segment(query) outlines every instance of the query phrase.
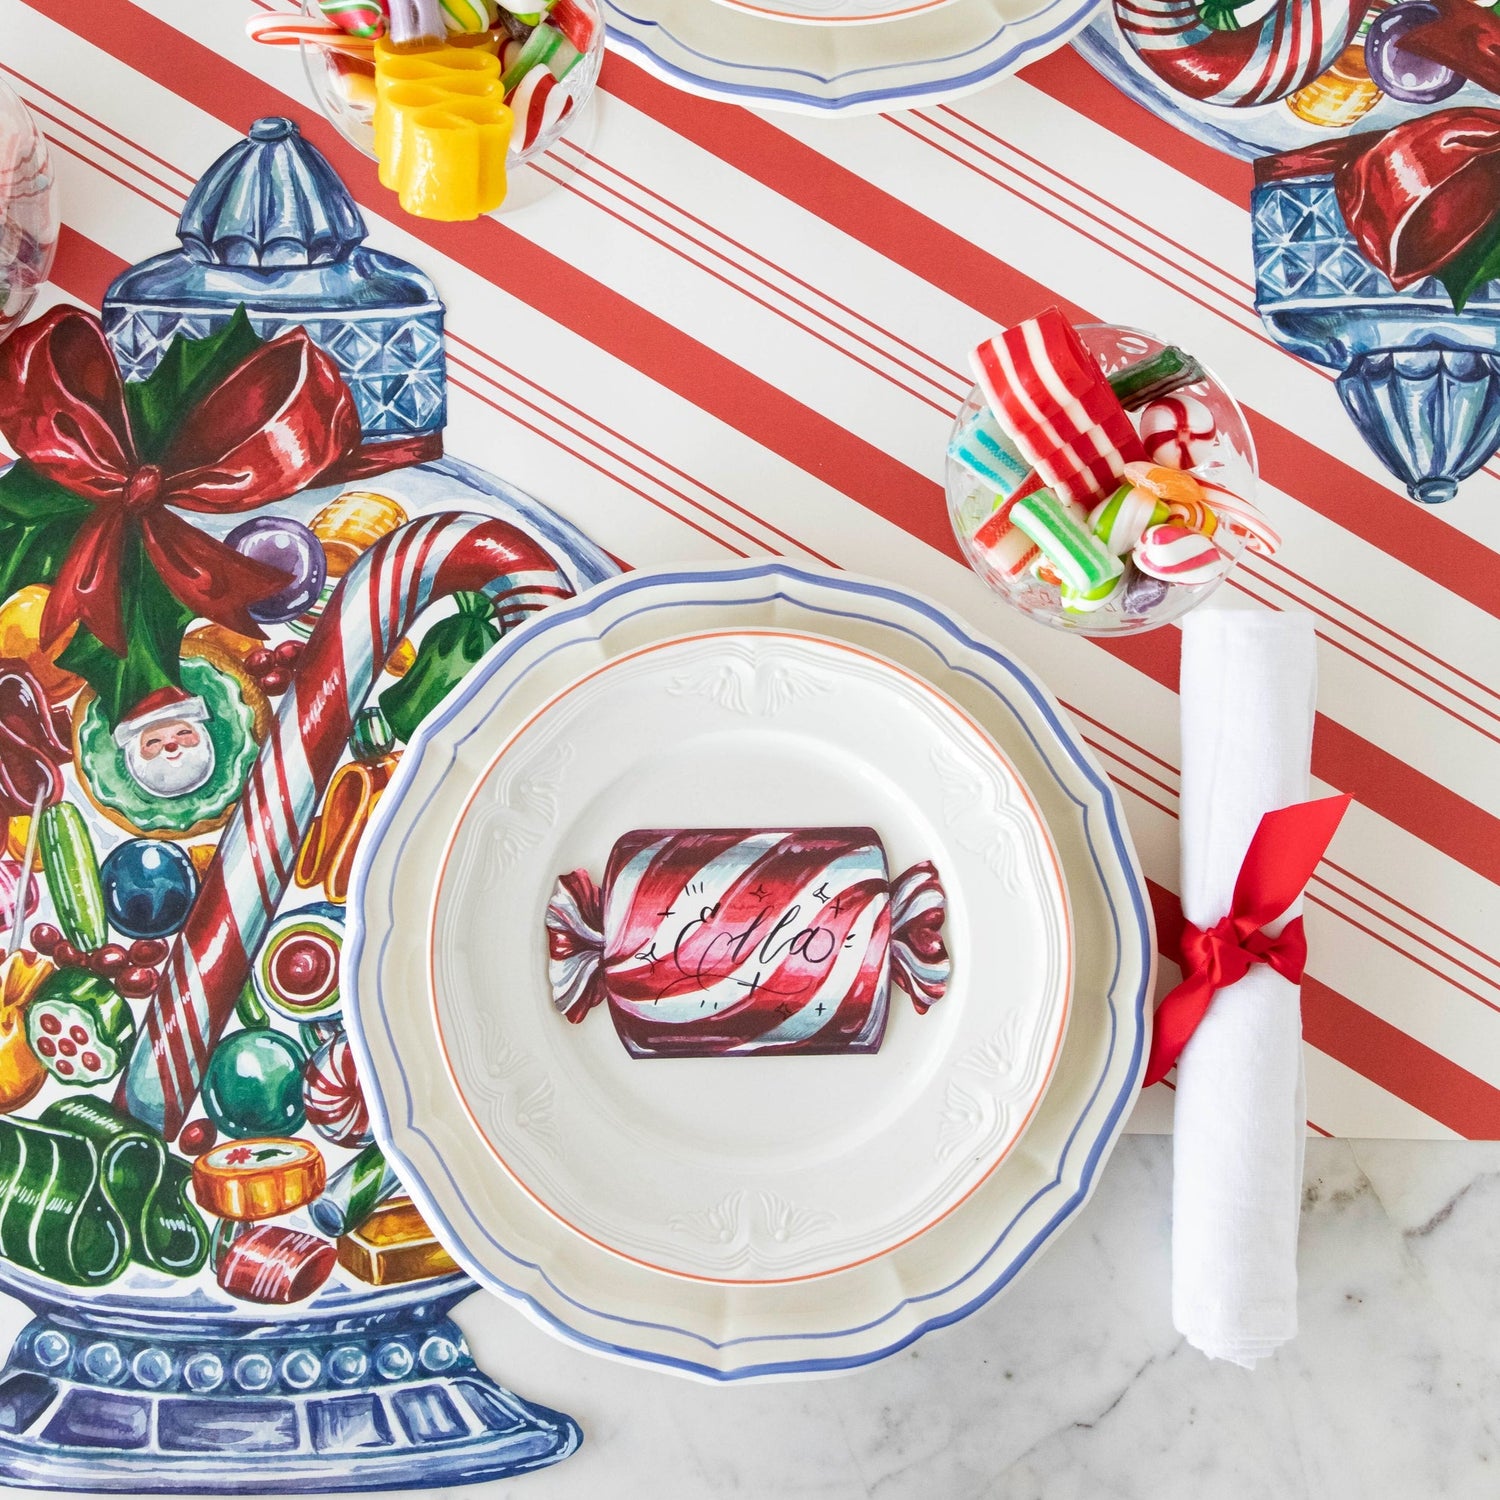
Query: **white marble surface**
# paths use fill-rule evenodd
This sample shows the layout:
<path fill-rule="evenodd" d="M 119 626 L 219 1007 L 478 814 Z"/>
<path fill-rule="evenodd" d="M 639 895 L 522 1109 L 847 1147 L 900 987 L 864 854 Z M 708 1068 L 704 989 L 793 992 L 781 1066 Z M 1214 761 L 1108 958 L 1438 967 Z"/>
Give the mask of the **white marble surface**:
<path fill-rule="evenodd" d="M 515 1481 L 463 1491 L 471 1500 L 794 1500 L 1105 1500 L 1345 1500 L 1430 1500 L 1500 1493 L 1500 1279 L 1494 1269 L 1500 1234 L 1500 1144 L 1309 1141 L 1301 1252 L 1301 1336 L 1253 1373 L 1205 1361 L 1173 1332 L 1169 1308 L 1170 1139 L 1125 1136 L 1092 1203 L 1013 1290 L 967 1320 L 866 1371 L 813 1382 L 721 1389 L 609 1363 L 564 1346 L 494 1299 L 476 1295 L 458 1314 L 485 1369 L 526 1396 L 573 1413 L 586 1430 L 583 1450 L 559 1467 Z M 21 1324 L 20 1310 L 10 1305 L 0 1338 Z"/>
<path fill-rule="evenodd" d="M 1253 1373 L 1207 1361 L 1178 1338 L 1170 1322 L 1170 1140 L 1156 1135 L 1123 1139 L 1094 1199 L 1052 1250 L 1008 1293 L 960 1325 L 930 1336 L 902 1355 L 859 1373 L 808 1383 L 720 1390 L 601 1362 L 568 1350 L 509 1312 L 473 1298 L 460 1315 L 488 1369 L 533 1397 L 570 1410 L 586 1428 L 585 1448 L 565 1465 L 498 1491 L 544 1500 L 659 1500 L 664 1497 L 810 1497 L 814 1500 L 1007 1500 L 1130 1497 L 1259 1500 L 1482 1496 L 1500 1491 L 1500 1282 L 1494 1268 L 1500 1235 L 1500 1144 L 1309 1141 L 1301 1248 L 1301 1335 Z"/>

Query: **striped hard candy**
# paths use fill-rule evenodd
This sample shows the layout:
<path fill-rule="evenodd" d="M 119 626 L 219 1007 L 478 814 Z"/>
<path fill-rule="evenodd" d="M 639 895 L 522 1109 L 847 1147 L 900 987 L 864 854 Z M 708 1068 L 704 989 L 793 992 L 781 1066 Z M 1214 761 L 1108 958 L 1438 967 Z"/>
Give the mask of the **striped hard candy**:
<path fill-rule="evenodd" d="M 1167 582 L 1182 584 L 1201 584 L 1220 576 L 1229 566 L 1230 560 L 1212 540 L 1174 520 L 1147 530 L 1133 553 L 1133 560 L 1139 571 Z"/>
<path fill-rule="evenodd" d="M 337 1145 L 355 1147 L 367 1144 L 372 1138 L 368 1109 L 355 1068 L 352 1050 L 345 1035 L 340 1033 L 320 1049 L 307 1063 L 303 1079 L 303 1101 L 308 1123 L 324 1138 Z"/>
<path fill-rule="evenodd" d="M 498 13 L 494 0 L 439 0 L 444 23 L 449 34 L 482 34 L 493 28 L 498 22 Z"/>
<path fill-rule="evenodd" d="M 551 71 L 544 67 L 535 67 L 525 74 L 507 101 L 513 111 L 518 149 L 523 151 L 531 149 L 543 135 L 570 112 L 573 99 L 558 83 Z"/>
<path fill-rule="evenodd" d="M 384 37 L 387 25 L 387 12 L 384 0 L 319 0 L 319 8 L 324 17 L 352 35 L 367 38 Z"/>
<path fill-rule="evenodd" d="M 1262 511 L 1251 501 L 1212 481 L 1204 480 L 1202 484 L 1206 499 L 1223 525 L 1233 532 L 1244 537 L 1250 549 L 1263 555 L 1271 555 L 1277 551 L 1281 542 L 1280 535 Z"/>
<path fill-rule="evenodd" d="M 1186 471 L 1208 460 L 1218 443 L 1219 433 L 1213 414 L 1203 402 L 1190 395 L 1177 393 L 1151 402 L 1140 415 L 1140 434 L 1143 445 L 1152 463 Z"/>
<path fill-rule="evenodd" d="M 1146 66 L 1172 89 L 1197 100 L 1230 107 L 1265 105 L 1292 95 L 1327 72 L 1355 36 L 1368 6 L 1363 0 L 1274 0 L 1249 24 L 1241 23 L 1235 6 L 1219 0 L 1114 0 L 1114 13 L 1122 35 Z"/>

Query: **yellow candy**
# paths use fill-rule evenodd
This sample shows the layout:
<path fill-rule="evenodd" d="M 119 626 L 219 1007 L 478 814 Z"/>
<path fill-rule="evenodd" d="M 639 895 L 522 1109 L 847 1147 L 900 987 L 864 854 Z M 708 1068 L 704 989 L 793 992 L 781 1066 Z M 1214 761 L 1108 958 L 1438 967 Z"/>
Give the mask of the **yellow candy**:
<path fill-rule="evenodd" d="M 1170 517 L 1206 537 L 1212 536 L 1218 526 L 1218 517 L 1202 498 L 1169 502 L 1167 506 Z"/>
<path fill-rule="evenodd" d="M 329 578 L 341 578 L 362 553 L 390 532 L 405 524 L 408 518 L 406 511 L 397 500 L 375 491 L 365 490 L 347 490 L 320 510 L 310 522 L 310 528 L 324 547 Z"/>
<path fill-rule="evenodd" d="M 1360 120 L 1382 101 L 1383 95 L 1379 85 L 1372 80 L 1365 60 L 1365 39 L 1370 24 L 1368 18 L 1355 40 L 1325 74 L 1287 98 L 1286 103 L 1291 112 L 1311 125 L 1330 130 L 1346 129 Z"/>
<path fill-rule="evenodd" d="M 497 24 L 498 17 L 494 0 L 439 0 L 445 26 L 450 34 L 483 34 Z"/>
<path fill-rule="evenodd" d="M 55 970 L 51 960 L 18 948 L 8 954 L 0 964 L 0 1113 L 8 1113 L 23 1106 L 40 1091 L 48 1076 L 46 1070 L 29 1045 L 25 1022 L 25 1009 L 43 983 Z"/>
<path fill-rule="evenodd" d="M 470 47 L 441 46 L 411 53 L 397 51 L 384 40 L 376 42 L 375 148 L 381 183 L 397 192 L 402 208 L 418 217 L 449 221 L 473 219 L 500 206 L 506 194 L 506 160 L 513 118 L 503 99 L 499 64 L 492 39 Z"/>

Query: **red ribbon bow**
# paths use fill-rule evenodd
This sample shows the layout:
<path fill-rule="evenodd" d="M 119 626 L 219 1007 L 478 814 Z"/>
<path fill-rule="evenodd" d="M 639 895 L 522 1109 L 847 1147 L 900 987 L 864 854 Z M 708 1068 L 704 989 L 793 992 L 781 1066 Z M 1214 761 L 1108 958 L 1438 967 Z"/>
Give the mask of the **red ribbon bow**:
<path fill-rule="evenodd" d="M 1287 910 L 1302 892 L 1326 850 L 1352 798 L 1340 795 L 1265 813 L 1249 845 L 1236 882 L 1230 913 L 1209 930 L 1185 922 L 1179 943 L 1184 980 L 1164 997 L 1156 1011 L 1151 1051 L 1143 1087 L 1160 1081 L 1170 1070 L 1207 1011 L 1216 991 L 1239 982 L 1255 964 L 1264 963 L 1295 984 L 1302 980 L 1308 950 L 1300 916 L 1273 937 L 1263 929 Z"/>
<path fill-rule="evenodd" d="M 263 635 L 247 608 L 285 585 L 281 571 L 243 556 L 174 514 L 166 507 L 219 515 L 251 510 L 297 492 L 359 446 L 361 431 L 355 404 L 334 362 L 300 328 L 259 347 L 190 410 L 155 464 L 141 462 L 131 429 L 120 374 L 97 319 L 74 308 L 59 307 L 15 333 L 0 351 L 0 433 L 34 470 L 92 504 L 54 581 L 41 626 L 42 643 L 49 646 L 76 620 L 118 656 L 128 650 L 120 585 L 127 540 L 134 529 L 167 589 L 188 608 L 247 636 Z"/>
<path fill-rule="evenodd" d="M 1255 170 L 1260 183 L 1309 173 L 1332 172 L 1340 209 L 1363 254 L 1400 290 L 1443 271 L 1466 253 L 1483 245 L 1493 232 L 1500 195 L 1500 110 L 1463 105 L 1428 112 L 1383 131 L 1365 132 L 1259 160 Z M 1401 49 L 1448 67 L 1488 91 L 1500 94 L 1500 14 L 1471 0 L 1428 0 L 1432 16 L 1401 35 Z"/>

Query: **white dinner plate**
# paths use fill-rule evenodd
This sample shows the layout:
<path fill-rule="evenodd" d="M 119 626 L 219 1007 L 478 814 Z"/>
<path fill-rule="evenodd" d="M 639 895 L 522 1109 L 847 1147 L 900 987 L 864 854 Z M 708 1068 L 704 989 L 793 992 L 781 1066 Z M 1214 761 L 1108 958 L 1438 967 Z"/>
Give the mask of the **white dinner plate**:
<path fill-rule="evenodd" d="M 950 4 L 955 0 L 716 0 L 721 6 L 762 19 L 813 26 L 833 26 L 882 22 L 922 15 Z"/>
<path fill-rule="evenodd" d="M 933 1226 L 974 1191 L 1021 1137 L 1051 1076 L 1066 1027 L 1072 960 L 1065 891 L 1056 854 L 1034 801 L 991 739 L 924 681 L 851 644 L 773 631 L 697 634 L 615 655 L 601 643 L 596 665 L 514 732 L 500 713 L 462 750 L 452 776 L 473 786 L 448 846 L 427 939 L 433 1021 L 444 1064 L 487 1151 L 455 1160 L 461 1191 L 482 1198 L 497 1164 L 563 1225 L 614 1253 L 663 1272 L 721 1281 L 774 1282 L 831 1274 L 887 1252 Z M 935 865 L 948 904 L 944 935 L 954 963 L 946 994 L 923 1014 L 890 982 L 880 1050 L 870 1054 L 632 1058 L 603 1012 L 571 1026 L 551 1002 L 544 920 L 559 875 L 580 868 L 600 878 L 616 838 L 634 829 L 868 829 L 878 833 L 891 879 L 924 860 Z M 674 1002 L 688 1012 L 728 989 L 732 1006 L 786 1027 L 734 984 L 779 972 L 758 949 L 740 966 Z M 970 1058 L 1003 1046 L 1007 1087 L 982 1114 L 964 1107 Z M 851 969 L 866 948 L 857 926 L 842 961 Z"/>
<path fill-rule="evenodd" d="M 768 562 L 693 572 L 623 576 L 546 612 L 507 638 L 411 743 L 362 843 L 349 898 L 344 968 L 347 1016 L 378 1137 L 426 1215 L 467 1270 L 554 1330 L 588 1348 L 697 1376 L 726 1380 L 837 1370 L 872 1361 L 969 1312 L 1010 1281 L 1082 1206 L 1128 1113 L 1144 1063 L 1155 948 L 1144 888 L 1115 795 L 1048 694 L 1014 661 L 931 604 L 885 585 Z M 848 1268 L 794 1281 L 690 1279 L 625 1258 L 566 1226 L 498 1164 L 445 1068 L 431 1009 L 427 946 L 448 839 L 500 747 L 589 671 L 649 646 L 708 631 L 777 631 L 820 637 L 884 659 L 930 684 L 1007 756 L 1058 848 L 1073 923 L 1076 960 L 1071 1017 L 1053 1078 L 1020 1141 L 965 1199 L 924 1232 Z M 562 1080 L 517 1067 L 496 1014 L 466 1043 L 476 1074 L 489 1062 L 505 1136 L 555 1128 L 560 1154 L 572 1151 L 577 1120 L 556 1110 Z M 1000 1026 L 962 1056 L 944 1102 L 983 1129 L 1010 1093 L 1014 1055 Z M 602 1014 L 561 1039 L 595 1048 L 607 1072 L 672 1070 L 677 1062 L 629 1062 Z M 580 836 L 591 869 L 620 829 L 611 825 Z M 906 1014 L 886 1039 L 887 1049 L 939 1016 L 944 1000 L 924 1018 Z M 702 1068 L 755 1070 L 806 1059 L 705 1061 Z M 547 788 L 506 798 L 513 807 L 549 808 Z M 543 838 L 547 819 L 534 813 L 509 842 Z M 532 961 L 524 951 L 493 955 L 515 974 Z M 568 1063 L 586 1080 L 593 1053 L 576 1052 Z M 911 829 L 891 837 L 905 859 Z"/>
<path fill-rule="evenodd" d="M 935 103 L 978 89 L 1052 52 L 1088 22 L 1100 0 L 956 0 L 920 14 L 894 14 L 877 24 L 789 25 L 785 17 L 750 12 L 761 0 L 743 0 L 732 9 L 698 0 L 601 0 L 610 43 L 668 82 L 687 91 L 730 102 L 813 115 L 871 113 Z M 766 5 L 810 9 L 823 0 L 763 0 Z M 862 6 L 881 0 L 856 0 Z"/>

